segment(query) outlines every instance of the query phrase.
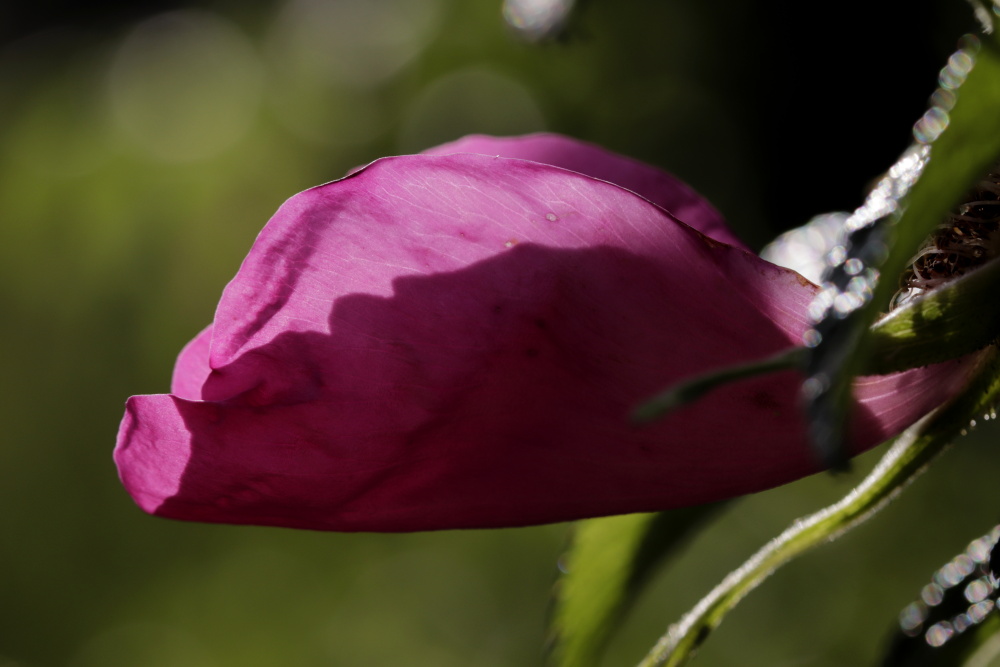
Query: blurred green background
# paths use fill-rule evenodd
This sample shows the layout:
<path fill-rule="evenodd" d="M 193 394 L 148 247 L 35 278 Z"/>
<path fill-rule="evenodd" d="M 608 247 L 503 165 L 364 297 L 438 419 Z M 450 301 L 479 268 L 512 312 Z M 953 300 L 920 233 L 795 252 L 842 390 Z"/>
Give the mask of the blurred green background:
<path fill-rule="evenodd" d="M 215 302 L 266 219 L 286 197 L 382 155 L 415 151 L 469 132 L 507 134 L 546 129 L 564 132 L 664 166 L 706 193 L 754 246 L 819 212 L 858 205 L 865 185 L 902 150 L 955 40 L 973 25 L 964 1 L 938 2 L 838 3 L 818 22 L 776 4 L 590 0 L 564 41 L 532 46 L 516 39 L 502 21 L 499 0 L 294 0 L 249 3 L 219 2 L 43 2 L 0 9 L 0 476 L 0 667 L 457 666 L 541 665 L 547 603 L 568 526 L 405 535 L 348 535 L 178 523 L 145 517 L 118 484 L 110 456 L 126 396 L 167 391 L 174 355 L 212 316 Z M 979 428 L 876 521 L 784 570 L 744 602 L 700 652 L 697 665 L 872 665 L 899 611 L 943 562 L 998 521 L 996 428 Z M 820 476 L 735 503 L 654 585 L 612 648 L 606 665 L 634 664 L 675 619 L 725 574 L 796 517 L 840 497 L 874 460 L 869 454 L 851 476 Z"/>

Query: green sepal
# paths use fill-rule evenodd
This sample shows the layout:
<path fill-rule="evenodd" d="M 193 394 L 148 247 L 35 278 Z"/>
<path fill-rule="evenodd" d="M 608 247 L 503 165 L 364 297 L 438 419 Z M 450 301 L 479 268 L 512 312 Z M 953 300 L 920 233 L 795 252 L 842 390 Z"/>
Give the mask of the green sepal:
<path fill-rule="evenodd" d="M 1000 331 L 1000 299 L 996 296 L 1000 285 L 1000 262 L 993 261 L 979 269 L 936 289 L 896 310 L 877 322 L 870 331 L 871 353 L 860 374 L 865 375 L 887 374 L 949 360 L 979 350 L 997 341 Z"/>

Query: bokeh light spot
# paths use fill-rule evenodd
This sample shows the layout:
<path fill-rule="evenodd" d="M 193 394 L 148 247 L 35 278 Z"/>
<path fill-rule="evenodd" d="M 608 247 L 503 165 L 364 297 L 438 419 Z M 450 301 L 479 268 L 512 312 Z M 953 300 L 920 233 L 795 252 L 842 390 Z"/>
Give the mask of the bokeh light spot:
<path fill-rule="evenodd" d="M 165 625 L 149 623 L 135 623 L 115 627 L 91 639 L 69 663 L 70 667 L 116 667 L 120 666 L 167 667 L 215 667 L 218 663 L 210 657 L 194 638 L 178 629 Z"/>
<path fill-rule="evenodd" d="M 109 90 L 111 107 L 120 130 L 152 157 L 167 162 L 187 162 L 211 157 L 230 147 L 247 133 L 259 109 L 263 76 L 262 66 L 249 40 L 233 23 L 205 11 L 183 10 L 159 15 L 136 26 L 123 42 L 115 55 L 109 78 Z"/>
<path fill-rule="evenodd" d="M 445 76 L 431 83 L 407 109 L 400 132 L 399 147 L 402 153 L 417 152 L 427 147 L 446 142 L 464 134 L 477 133 L 500 135 L 515 135 L 545 129 L 544 115 L 531 92 L 523 85 L 515 80 L 492 70 L 483 68 L 468 68 Z"/>
<path fill-rule="evenodd" d="M 575 3 L 574 0 L 504 0 L 502 11 L 505 21 L 512 28 L 521 36 L 530 41 L 536 41 L 544 39 L 560 32 L 566 23 L 567 18 Z"/>
<path fill-rule="evenodd" d="M 280 12 L 268 38 L 268 51 L 284 73 L 319 85 L 342 84 L 370 87 L 376 86 L 405 66 L 425 48 L 438 30 L 442 13 L 441 0 L 289 0 Z"/>

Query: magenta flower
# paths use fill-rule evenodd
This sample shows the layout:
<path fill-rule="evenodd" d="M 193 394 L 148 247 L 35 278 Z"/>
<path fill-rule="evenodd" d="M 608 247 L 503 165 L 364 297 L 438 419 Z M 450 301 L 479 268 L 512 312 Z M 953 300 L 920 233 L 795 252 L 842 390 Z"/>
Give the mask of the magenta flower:
<path fill-rule="evenodd" d="M 301 193 L 284 204 L 263 230 L 218 306 L 214 322 L 180 353 L 170 394 L 129 398 L 114 454 L 123 482 L 139 506 L 150 513 L 180 519 L 321 529 L 397 531 L 522 525 L 691 505 L 761 490 L 816 471 L 796 397 L 802 377 L 791 371 L 729 385 L 648 428 L 631 427 L 627 415 L 640 403 L 674 381 L 797 346 L 807 325 L 806 308 L 816 288 L 797 274 L 766 262 L 744 249 L 709 203 L 667 173 L 585 144 L 551 134 L 509 139 L 471 137 L 424 154 L 381 159 L 348 177 Z M 958 365 L 944 365 L 857 382 L 852 451 L 869 448 L 903 429 L 957 389 L 963 378 Z"/>

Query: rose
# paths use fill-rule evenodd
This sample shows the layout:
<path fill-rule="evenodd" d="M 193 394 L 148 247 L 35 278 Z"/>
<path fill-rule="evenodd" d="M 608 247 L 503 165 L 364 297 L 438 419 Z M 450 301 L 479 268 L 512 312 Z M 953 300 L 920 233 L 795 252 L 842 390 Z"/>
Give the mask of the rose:
<path fill-rule="evenodd" d="M 129 398 L 115 456 L 124 484 L 139 506 L 151 513 L 180 519 L 321 529 L 394 531 L 522 525 L 691 505 L 761 490 L 816 472 L 797 398 L 801 378 L 794 370 L 732 384 L 644 429 L 629 425 L 628 414 L 642 400 L 675 381 L 796 346 L 808 325 L 806 309 L 817 288 L 798 274 L 763 261 L 741 245 L 711 205 L 667 173 L 587 144 L 548 134 L 511 139 L 471 137 L 420 155 L 385 158 L 334 182 L 301 193 L 284 204 L 261 233 L 235 279 L 226 287 L 212 324 L 181 351 L 170 394 Z M 850 451 L 869 448 L 903 429 L 955 391 L 964 377 L 960 364 L 947 364 L 856 382 Z"/>

